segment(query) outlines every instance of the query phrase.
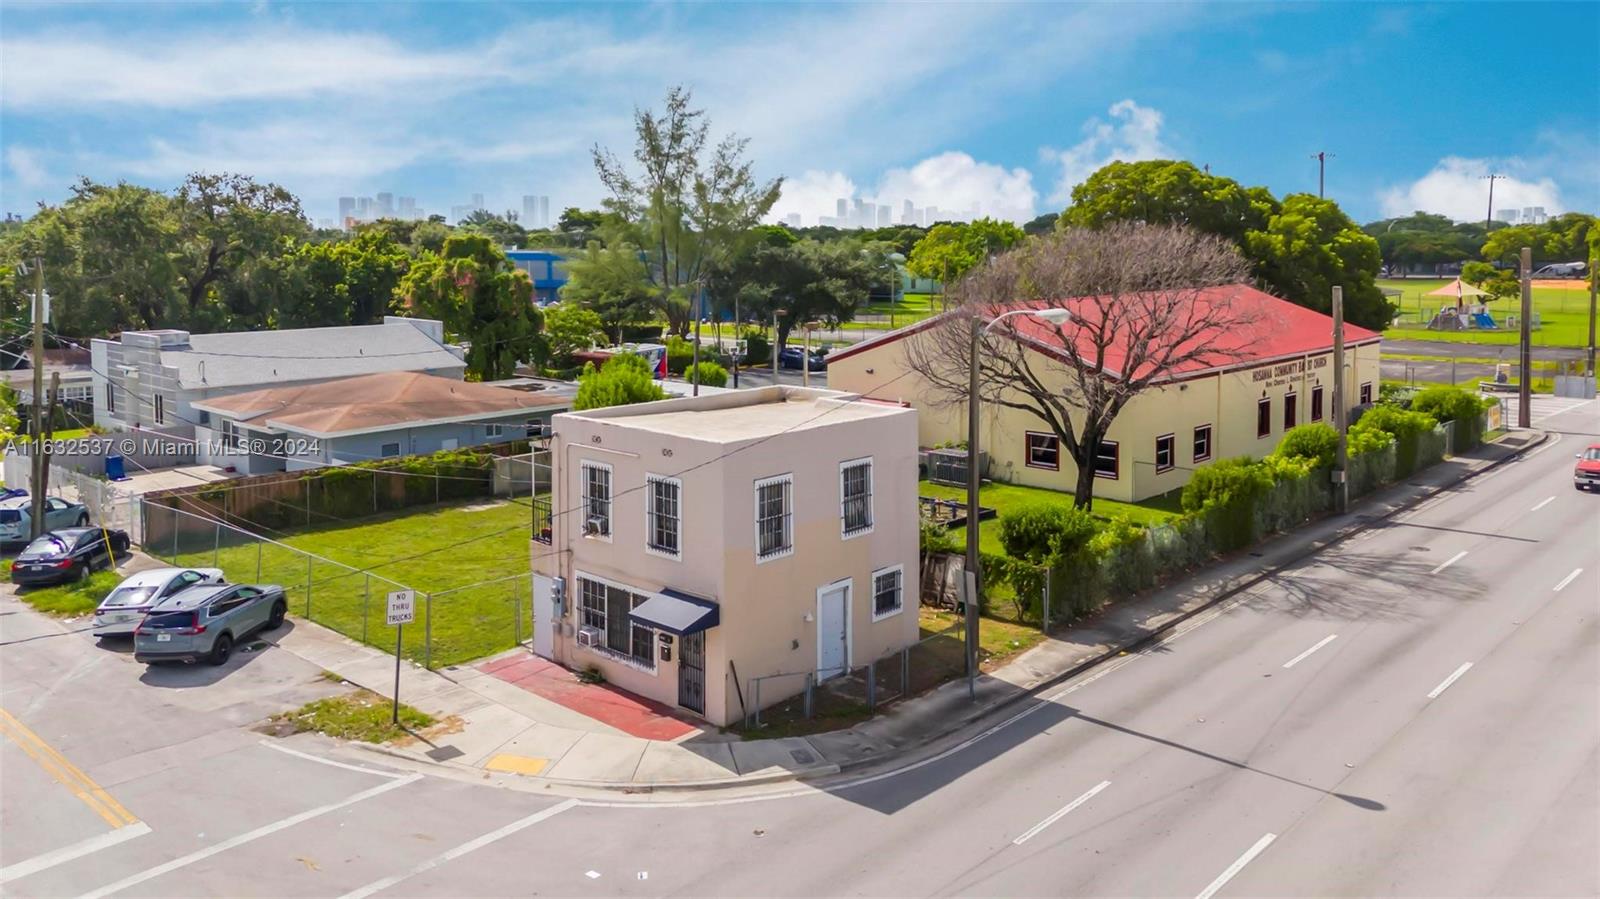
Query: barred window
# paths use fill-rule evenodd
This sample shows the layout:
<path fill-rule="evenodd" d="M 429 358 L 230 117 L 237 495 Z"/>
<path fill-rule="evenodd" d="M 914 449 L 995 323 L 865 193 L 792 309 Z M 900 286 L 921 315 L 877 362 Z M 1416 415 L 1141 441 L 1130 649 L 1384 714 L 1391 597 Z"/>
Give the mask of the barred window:
<path fill-rule="evenodd" d="M 757 551 L 758 562 L 792 553 L 792 476 L 787 474 L 755 482 L 755 508 Z"/>
<path fill-rule="evenodd" d="M 606 605 L 605 586 L 599 582 L 583 578 L 579 580 L 580 590 L 580 625 L 605 631 L 607 614 Z"/>
<path fill-rule="evenodd" d="M 866 459 L 845 463 L 841 468 L 841 515 L 843 536 L 849 536 L 865 532 L 872 528 L 872 459 Z"/>
<path fill-rule="evenodd" d="M 581 576 L 578 580 L 580 597 L 580 622 L 583 626 L 598 629 L 605 636 L 600 647 L 609 653 L 651 670 L 655 667 L 654 645 L 655 639 L 654 629 L 632 622 L 629 611 L 649 599 L 648 595 Z"/>
<path fill-rule="evenodd" d="M 647 524 L 646 533 L 648 550 L 676 558 L 681 554 L 680 532 L 681 528 L 681 482 L 677 479 L 648 474 L 647 479 L 646 506 Z"/>
<path fill-rule="evenodd" d="M 873 579 L 873 613 L 875 618 L 883 617 L 900 611 L 903 606 L 903 569 L 900 565 L 895 567 L 874 572 Z"/>
<path fill-rule="evenodd" d="M 611 483 L 612 468 L 608 465 L 586 461 L 581 464 L 582 476 L 582 505 L 585 517 L 585 532 L 589 534 L 590 522 L 594 522 L 593 535 L 610 537 L 611 531 L 612 496 Z"/>

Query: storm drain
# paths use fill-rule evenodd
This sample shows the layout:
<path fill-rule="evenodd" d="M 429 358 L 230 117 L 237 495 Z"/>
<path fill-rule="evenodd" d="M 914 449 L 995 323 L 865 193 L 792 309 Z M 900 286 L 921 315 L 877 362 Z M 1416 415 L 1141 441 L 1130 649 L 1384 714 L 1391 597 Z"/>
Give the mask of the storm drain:
<path fill-rule="evenodd" d="M 447 745 L 427 751 L 425 754 L 436 761 L 446 761 L 463 756 L 464 752 L 453 746 Z"/>
<path fill-rule="evenodd" d="M 796 762 L 796 763 L 808 765 L 815 762 L 815 757 L 809 751 L 796 749 L 789 752 Z"/>

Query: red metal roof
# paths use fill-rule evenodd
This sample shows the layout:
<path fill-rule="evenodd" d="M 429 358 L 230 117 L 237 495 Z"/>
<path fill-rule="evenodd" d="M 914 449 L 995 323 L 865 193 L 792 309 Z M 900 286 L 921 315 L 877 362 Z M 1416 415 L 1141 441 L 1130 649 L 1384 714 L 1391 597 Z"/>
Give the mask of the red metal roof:
<path fill-rule="evenodd" d="M 1170 374 L 1175 377 L 1191 376 L 1209 371 L 1250 366 L 1274 360 L 1328 351 L 1332 348 L 1332 317 L 1241 284 L 1198 290 L 1193 300 L 1196 316 L 1208 313 L 1207 305 L 1226 303 L 1230 308 L 1225 317 L 1244 320 L 1242 324 L 1210 340 L 1215 349 L 1179 364 Z M 1061 329 L 1035 318 L 1017 315 L 1006 323 L 1040 352 L 1055 351 L 1065 358 L 1063 336 L 1075 342 L 1079 357 L 1092 364 L 1097 354 L 1091 338 L 1098 328 L 1081 326 L 1082 322 L 1099 323 L 1106 298 L 1080 297 L 1063 300 L 998 306 L 989 311 L 990 317 L 1019 308 L 1066 308 L 1074 313 L 1074 321 L 1066 323 Z M 896 341 L 938 323 L 941 315 L 831 354 L 829 362 Z M 1105 349 L 1100 368 L 1108 374 L 1119 376 L 1132 348 L 1126 338 L 1114 338 Z M 1382 337 L 1378 333 L 1346 323 L 1345 338 L 1347 345 L 1374 342 Z M 1167 353 L 1151 352 L 1144 357 L 1168 358 Z M 1188 355 L 1192 348 L 1180 347 L 1177 352 Z"/>

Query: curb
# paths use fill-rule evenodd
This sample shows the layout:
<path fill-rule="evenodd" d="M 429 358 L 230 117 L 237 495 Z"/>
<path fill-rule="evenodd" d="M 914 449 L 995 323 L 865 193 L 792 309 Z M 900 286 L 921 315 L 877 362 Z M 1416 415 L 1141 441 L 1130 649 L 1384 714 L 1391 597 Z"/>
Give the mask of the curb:
<path fill-rule="evenodd" d="M 1447 482 L 1419 494 L 1379 516 L 1346 524 L 1325 539 L 1312 541 L 1304 549 L 1271 566 L 1244 577 L 1194 607 L 1177 614 L 1136 639 L 1117 644 L 1031 686 L 980 707 L 952 721 L 949 726 L 919 738 L 910 748 L 929 746 L 1018 703 L 1029 700 L 1120 655 L 1138 650 L 1159 640 L 1175 627 L 1225 602 L 1276 575 L 1287 568 L 1484 473 L 1516 459 L 1547 442 L 1550 434 L 1540 430 L 1536 439 L 1502 457 L 1466 471 Z M 566 779 L 537 776 L 525 778 L 532 783 L 632 794 L 707 791 L 735 787 L 806 781 L 875 765 L 906 753 L 898 751 L 888 754 L 814 766 L 803 770 L 670 783 L 641 783 Z M 432 759 L 426 755 L 394 747 L 355 742 L 360 749 L 413 762 L 476 774 L 485 769 Z"/>
<path fill-rule="evenodd" d="M 1139 638 L 1114 646 L 1019 692 L 1005 697 L 963 716 L 952 725 L 920 739 L 918 744 L 923 746 L 946 739 L 961 730 L 1027 699 L 1035 699 L 1040 694 L 1080 675 L 1122 654 L 1138 650 L 1156 641 L 1178 625 L 1213 608 L 1305 559 L 1346 540 L 1352 536 L 1459 485 L 1464 482 L 1517 458 L 1548 441 L 1548 432 L 1540 431 L 1537 439 L 1503 457 L 1463 473 L 1452 480 L 1411 499 L 1380 516 L 1341 528 L 1325 540 L 1314 541 L 1302 552 L 1227 587 L 1202 603 L 1175 616 Z M 839 766 L 841 771 L 849 771 L 882 762 L 885 756 L 848 760 Z"/>

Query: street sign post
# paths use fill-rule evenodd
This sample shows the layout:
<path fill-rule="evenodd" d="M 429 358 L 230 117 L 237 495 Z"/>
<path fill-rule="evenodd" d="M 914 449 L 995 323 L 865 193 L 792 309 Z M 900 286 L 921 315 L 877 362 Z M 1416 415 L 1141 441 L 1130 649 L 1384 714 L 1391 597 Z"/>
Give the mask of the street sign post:
<path fill-rule="evenodd" d="M 386 624 L 396 627 L 395 680 L 392 714 L 392 723 L 398 725 L 398 717 L 403 625 L 415 621 L 415 592 L 411 590 L 400 590 L 387 593 Z"/>

